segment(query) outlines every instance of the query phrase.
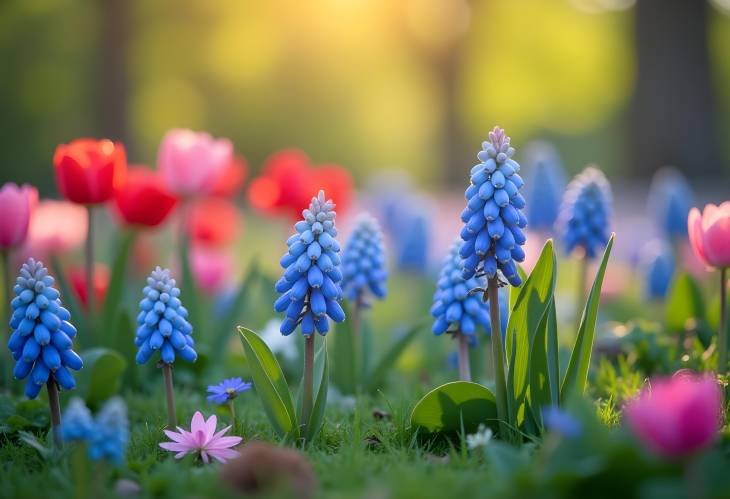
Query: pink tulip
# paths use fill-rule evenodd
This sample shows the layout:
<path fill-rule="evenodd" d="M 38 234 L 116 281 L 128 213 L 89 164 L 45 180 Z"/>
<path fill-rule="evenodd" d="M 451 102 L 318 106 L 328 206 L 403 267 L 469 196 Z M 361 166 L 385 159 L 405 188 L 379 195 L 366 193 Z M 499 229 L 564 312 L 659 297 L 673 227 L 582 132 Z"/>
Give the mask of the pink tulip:
<path fill-rule="evenodd" d="M 216 139 L 204 132 L 196 132 L 185 129 L 173 129 L 166 134 L 161 143 L 158 155 L 158 168 L 169 190 L 181 196 L 189 196 L 205 194 L 214 190 L 221 176 L 225 174 L 227 168 L 233 159 L 233 145 L 228 139 Z"/>
<path fill-rule="evenodd" d="M 39 203 L 34 210 L 29 229 L 26 242 L 22 254 L 39 258 L 43 258 L 50 254 L 62 253 L 78 247 L 83 243 L 86 237 L 88 226 L 87 212 L 83 206 L 64 201 L 44 200 Z"/>
<path fill-rule="evenodd" d="M 637 437 L 654 452 L 666 458 L 676 458 L 690 455 L 710 445 L 716 437 L 721 425 L 721 411 L 722 397 L 720 388 L 712 377 L 700 377 L 684 373 L 677 373 L 673 378 L 654 380 L 649 387 L 645 387 L 639 395 L 626 406 L 624 413 L 629 425 Z"/>
<path fill-rule="evenodd" d="M 206 247 L 198 245 L 192 245 L 190 256 L 191 270 L 196 281 L 201 290 L 207 293 L 215 293 L 221 291 L 227 283 L 229 276 L 232 275 L 233 259 L 228 251 Z"/>
<path fill-rule="evenodd" d="M 702 213 L 696 208 L 692 208 L 688 217 L 688 230 L 690 242 L 696 254 L 707 266 L 720 269 L 730 267 L 730 201 L 726 201 L 719 206 L 711 204 L 706 205 Z"/>
<path fill-rule="evenodd" d="M 13 183 L 5 183 L 0 190 L 0 225 L 0 251 L 18 247 L 25 241 L 28 231 L 32 213 L 38 198 L 37 190 L 33 187 L 27 185 L 19 186 Z"/>

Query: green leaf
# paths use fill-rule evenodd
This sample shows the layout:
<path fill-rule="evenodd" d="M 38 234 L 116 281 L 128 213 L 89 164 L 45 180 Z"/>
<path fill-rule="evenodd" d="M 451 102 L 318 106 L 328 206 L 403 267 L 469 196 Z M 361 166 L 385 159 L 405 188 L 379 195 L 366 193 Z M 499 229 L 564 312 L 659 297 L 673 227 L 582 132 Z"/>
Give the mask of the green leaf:
<path fill-rule="evenodd" d="M 103 324 L 111 324 L 117 317 L 117 311 L 121 305 L 126 276 L 127 265 L 131 248 L 136 238 L 137 232 L 133 230 L 129 230 L 122 234 L 120 243 L 117 247 L 117 251 L 113 262 L 109 284 L 103 306 Z"/>
<path fill-rule="evenodd" d="M 562 386 L 561 391 L 561 401 L 565 401 L 572 393 L 582 394 L 586 383 L 594 338 L 602 285 L 611 250 L 614 242 L 615 234 L 612 234 L 604 251 L 603 257 L 589 294 L 581 319 L 578 332 Z"/>
<path fill-rule="evenodd" d="M 323 424 L 327 398 L 329 375 L 327 345 L 326 338 L 322 338 L 321 346 L 315 356 L 313 377 L 314 383 L 313 389 L 314 399 L 310 419 L 306 426 L 306 439 L 309 443 L 317 436 Z"/>
<path fill-rule="evenodd" d="M 535 337 L 553 296 L 556 279 L 555 275 L 556 261 L 552 240 L 548 240 L 545 244 L 538 260 L 529 277 L 524 283 L 510 315 L 507 327 L 505 347 L 508 357 L 508 370 L 507 381 L 508 403 L 510 414 L 510 422 L 519 424 L 523 414 L 521 407 L 524 401 L 528 386 L 528 375 L 530 368 L 530 354 L 532 350 Z M 545 362 L 541 367 L 545 368 Z"/>
<path fill-rule="evenodd" d="M 350 308 L 348 303 L 344 301 L 341 304 L 347 318 L 344 322 L 337 324 L 335 332 L 334 349 L 335 350 L 334 379 L 336 385 L 343 394 L 351 394 L 355 393 L 358 383 L 357 366 L 354 339 L 352 328 Z"/>
<path fill-rule="evenodd" d="M 84 367 L 79 373 L 79 388 L 88 406 L 93 409 L 98 407 L 106 400 L 118 392 L 121 386 L 123 373 L 127 366 L 127 362 L 122 355 L 114 350 L 103 348 L 94 348 L 80 353 L 84 363 Z"/>
<path fill-rule="evenodd" d="M 560 372 L 558 336 L 557 316 L 555 303 L 555 299 L 552 299 L 548 312 L 547 335 L 546 341 L 547 355 L 547 370 L 549 382 L 550 394 L 551 403 L 558 404 L 560 396 Z"/>
<path fill-rule="evenodd" d="M 376 391 L 381 385 L 389 370 L 393 368 L 400 356 L 424 326 L 424 321 L 420 321 L 400 336 L 393 343 L 378 361 L 374 368 L 370 372 L 365 381 L 365 387 L 366 391 L 371 393 Z"/>
<path fill-rule="evenodd" d="M 529 388 L 529 406 L 532 412 L 534 419 L 538 426 L 542 426 L 542 421 L 541 408 L 551 404 L 551 396 L 548 370 L 547 343 L 548 329 L 550 321 L 550 313 L 548 308 L 548 313 L 544 314 L 536 333 L 532 347 L 530 357 L 530 364 L 529 375 L 530 381 Z"/>
<path fill-rule="evenodd" d="M 518 273 L 522 280 L 521 286 L 509 286 L 509 310 L 513 309 L 519 295 L 520 291 L 524 286 L 524 284 L 528 277 L 522 266 L 518 264 L 517 269 Z"/>
<path fill-rule="evenodd" d="M 275 430 L 280 437 L 290 437 L 297 440 L 299 434 L 299 428 L 289 388 L 279 364 L 275 357 L 263 340 L 254 332 L 240 325 L 238 328 L 248 365 L 251 371 L 252 379 L 264 407 L 266 414 Z"/>
<path fill-rule="evenodd" d="M 235 330 L 236 322 L 251 302 L 250 298 L 255 294 L 252 291 L 253 287 L 260 282 L 260 274 L 258 262 L 254 260 L 251 264 L 226 314 L 217 324 L 213 337 L 212 349 L 213 355 L 217 357 L 217 361 L 221 363 L 223 354 L 227 351 L 226 344 L 231 334 Z"/>
<path fill-rule="evenodd" d="M 53 452 L 52 448 L 48 447 L 38 440 L 34 434 L 20 430 L 19 434 L 19 439 L 27 445 L 36 450 L 40 454 L 43 459 L 48 459 L 52 456 Z"/>
<path fill-rule="evenodd" d="M 693 319 L 700 319 L 704 318 L 704 306 L 700 289 L 696 281 L 688 274 L 685 272 L 676 276 L 672 283 L 665 306 L 665 314 L 667 329 L 672 332 L 680 332 L 684 331 L 688 320 Z"/>
<path fill-rule="evenodd" d="M 202 331 L 200 308 L 201 297 L 198 291 L 192 271 L 190 262 L 189 251 L 190 242 L 188 237 L 185 234 L 180 242 L 180 258 L 182 275 L 181 292 L 181 300 L 188 312 L 188 321 L 193 327 L 193 331 Z"/>
<path fill-rule="evenodd" d="M 467 433 L 474 433 L 480 424 L 484 424 L 490 427 L 494 432 L 498 431 L 496 400 L 494 394 L 487 388 L 476 383 L 463 381 L 456 381 L 439 386 L 425 395 L 415 406 L 410 417 L 411 428 L 423 430 L 426 434 L 457 434 L 463 431 Z"/>

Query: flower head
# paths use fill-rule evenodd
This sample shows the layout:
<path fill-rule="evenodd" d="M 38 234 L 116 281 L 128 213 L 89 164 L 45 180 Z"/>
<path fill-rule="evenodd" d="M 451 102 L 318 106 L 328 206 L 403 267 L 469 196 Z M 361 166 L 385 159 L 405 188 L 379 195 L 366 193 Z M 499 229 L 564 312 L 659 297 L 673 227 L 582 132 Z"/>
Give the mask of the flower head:
<path fill-rule="evenodd" d="M 196 132 L 186 129 L 174 129 L 167 132 L 160 145 L 158 156 L 158 169 L 168 189 L 179 196 L 191 196 L 207 194 L 215 189 L 220 177 L 224 174 L 233 158 L 233 146 L 229 139 L 217 139 L 204 132 Z"/>
<path fill-rule="evenodd" d="M 23 254 L 29 256 L 43 256 L 63 253 L 78 248 L 86 238 L 88 227 L 88 220 L 85 208 L 76 204 L 64 201 L 41 200 L 35 208 L 31 217 L 28 235 L 23 250 Z"/>
<path fill-rule="evenodd" d="M 248 390 L 252 387 L 252 383 L 244 382 L 240 377 L 225 379 L 216 385 L 209 385 L 207 391 L 210 395 L 206 396 L 208 400 L 217 404 L 223 404 L 237 397 L 241 393 Z"/>
<path fill-rule="evenodd" d="M 630 427 L 638 438 L 655 453 L 668 458 L 686 456 L 708 446 L 716 437 L 721 425 L 721 412 L 722 398 L 721 391 L 716 381 L 710 377 L 695 377 L 687 375 L 676 375 L 671 378 L 653 380 L 650 386 L 644 388 L 640 394 L 625 407 L 624 413 Z"/>
<path fill-rule="evenodd" d="M 672 168 L 662 168 L 655 173 L 652 180 L 647 203 L 649 212 L 661 233 L 671 239 L 680 238 L 684 240 L 687 236 L 687 216 L 693 203 L 693 192 L 686 179 L 679 170 Z"/>
<path fill-rule="evenodd" d="M 231 269 L 234 268 L 234 260 L 230 252 L 226 249 L 211 247 L 199 244 L 193 244 L 190 249 L 190 264 L 192 273 L 195 280 L 200 289 L 207 293 L 217 293 L 225 289 L 227 283 L 229 283 L 233 273 Z"/>
<path fill-rule="evenodd" d="M 78 397 L 73 397 L 70 401 L 63 415 L 61 427 L 60 425 L 61 436 L 64 441 L 85 441 L 90 438 L 94 431 L 94 423 L 92 415 L 90 411 L 82 399 Z"/>
<path fill-rule="evenodd" d="M 717 268 L 730 268 L 730 201 L 726 201 L 719 206 L 711 204 L 706 205 L 702 213 L 696 208 L 691 209 L 688 218 L 688 227 L 690 243 L 695 253 L 707 266 Z"/>
<path fill-rule="evenodd" d="M 28 233 L 32 213 L 37 203 L 38 195 L 36 188 L 27 185 L 19 186 L 13 183 L 5 183 L 0 190 L 0 211 L 3 215 L 0 219 L 0 249 L 6 249 L 18 247 L 25 241 Z"/>
<path fill-rule="evenodd" d="M 521 211 L 525 206 L 525 200 L 519 192 L 524 183 L 519 175 L 520 165 L 511 158 L 515 151 L 510 145 L 510 139 L 499 126 L 489 133 L 489 140 L 482 143 L 482 149 L 477 156 L 480 162 L 471 169 L 471 183 L 464 193 L 468 204 L 460 216 L 465 225 L 461 232 L 461 237 L 464 242 L 459 251 L 463 260 L 463 275 L 468 279 L 480 272 L 490 278 L 496 277 L 498 269 L 511 285 L 519 286 L 522 282 L 515 263 L 523 261 L 525 256 L 522 246 L 526 239 L 522 231 L 528 222 Z"/>
<path fill-rule="evenodd" d="M 574 178 L 569 184 L 564 195 L 557 223 L 558 229 L 562 237 L 567 254 L 577 248 L 584 250 L 586 258 L 594 258 L 606 245 L 610 237 L 611 192 L 610 185 L 602 172 L 597 167 L 589 166 Z"/>
<path fill-rule="evenodd" d="M 364 214 L 357 220 L 355 228 L 346 245 L 342 256 L 343 276 L 343 282 L 342 287 L 350 300 L 357 300 L 368 291 L 381 300 L 386 294 L 385 282 L 387 278 L 387 271 L 385 267 L 385 258 L 380 228 L 376 220 L 368 214 Z"/>
<path fill-rule="evenodd" d="M 94 421 L 94 430 L 89 439 L 88 453 L 90 458 L 95 461 L 103 459 L 113 463 L 119 464 L 123 462 L 129 437 L 129 425 L 126 405 L 123 399 L 117 396 L 110 399 L 102 406 Z"/>
<path fill-rule="evenodd" d="M 78 139 L 66 144 L 61 144 L 56 149 L 53 160 L 57 184 L 60 192 L 69 201 L 80 204 L 97 204 L 105 202 L 112 198 L 114 190 L 123 186 L 126 176 L 127 164 L 124 146 L 106 139 L 97 140 L 93 139 Z"/>
<path fill-rule="evenodd" d="M 396 247 L 396 263 L 401 270 L 416 272 L 426 272 L 428 265 L 428 253 L 430 237 L 430 229 L 428 219 L 421 214 L 410 214 L 400 219 L 399 229 L 394 231 L 393 240 Z"/>
<path fill-rule="evenodd" d="M 566 181 L 562 163 L 555 148 L 547 142 L 538 142 L 530 145 L 527 149 L 526 171 L 530 173 L 525 190 L 525 196 L 527 200 L 526 215 L 529 227 L 533 230 L 553 231 Z"/>
<path fill-rule="evenodd" d="M 209 463 L 211 458 L 223 463 L 230 459 L 238 456 L 239 452 L 231 449 L 242 441 L 242 437 L 232 436 L 224 436 L 232 426 L 228 426 L 216 433 L 217 417 L 213 414 L 206 421 L 200 411 L 196 411 L 192 418 L 190 432 L 178 427 L 176 432 L 165 430 L 165 435 L 173 441 L 159 443 L 161 448 L 176 453 L 174 458 L 179 459 L 190 453 L 199 455 L 205 463 Z"/>
<path fill-rule="evenodd" d="M 142 364 L 147 362 L 154 353 L 159 350 L 163 362 L 169 364 L 173 363 L 178 355 L 188 362 L 194 362 L 197 358 L 192 335 L 192 327 L 187 320 L 188 313 L 179 299 L 180 291 L 171 275 L 169 270 L 157 267 L 147 279 L 147 285 L 143 290 L 144 297 L 140 302 L 140 312 L 137 317 L 138 328 L 136 334 L 135 343 L 139 348 L 136 358 L 137 363 Z"/>
<path fill-rule="evenodd" d="M 68 276 L 73 292 L 83 307 L 88 307 L 88 292 L 86 270 L 81 266 L 74 266 L 69 268 L 68 272 Z M 109 286 L 110 278 L 110 271 L 108 267 L 101 263 L 94 263 L 93 284 L 95 303 L 103 303 Z"/>
<path fill-rule="evenodd" d="M 53 286 L 54 280 L 42 262 L 30 258 L 22 267 L 13 290 L 16 296 L 10 303 L 13 311 L 9 325 L 13 331 L 8 341 L 8 346 L 16 362 L 13 374 L 16 379 L 28 378 L 25 390 L 26 397 L 33 399 L 37 396 L 41 388 L 49 379 L 54 381 L 64 389 L 69 390 L 75 387 L 75 380 L 68 369 L 77 371 L 83 367 L 82 359 L 72 349 L 72 340 L 76 335 L 76 330 L 70 322 L 70 313 L 62 306 L 59 293 Z"/>
<path fill-rule="evenodd" d="M 173 211 L 177 203 L 177 198 L 166 188 L 160 175 L 144 167 L 131 167 L 128 172 L 127 179 L 123 186 L 115 191 L 114 200 L 116 211 L 120 219 L 126 224 L 139 227 L 156 227 L 163 223 Z"/>
<path fill-rule="evenodd" d="M 232 197 L 237 194 L 245 182 L 247 174 L 247 166 L 246 159 L 240 155 L 234 155 L 232 161 L 224 168 L 210 192 L 210 195 L 222 197 Z"/>
<path fill-rule="evenodd" d="M 639 270 L 643 273 L 645 294 L 649 299 L 663 299 L 667 293 L 673 277 L 675 266 L 674 257 L 671 246 L 663 240 L 656 239 L 649 242 L 642 247 L 640 257 Z"/>
<path fill-rule="evenodd" d="M 275 285 L 276 291 L 283 294 L 275 302 L 274 307 L 277 312 L 286 312 L 286 317 L 280 328 L 281 334 L 288 335 L 301 323 L 301 333 L 306 336 L 312 335 L 315 330 L 324 335 L 329 330 L 328 317 L 337 322 L 342 322 L 345 318 L 344 311 L 338 302 L 342 297 L 342 291 L 338 283 L 342 280 L 342 274 L 339 269 L 340 261 L 339 253 L 340 247 L 335 238 L 337 234 L 334 222 L 336 215 L 333 202 L 325 198 L 324 191 L 319 191 L 319 196 L 312 198 L 309 209 L 302 210 L 303 219 L 295 224 L 296 233 L 287 240 L 288 252 L 282 257 L 280 262 L 285 271 L 283 276 Z"/>
<path fill-rule="evenodd" d="M 467 445 L 470 450 L 474 450 L 486 447 L 489 443 L 493 437 L 493 433 L 491 429 L 486 427 L 484 424 L 480 424 L 476 433 L 467 435 Z"/>
<path fill-rule="evenodd" d="M 235 205 L 228 199 L 216 197 L 209 197 L 193 202 L 186 224 L 186 228 L 191 240 L 195 243 L 210 246 L 226 246 L 235 240 L 240 225 L 241 217 Z"/>
<path fill-rule="evenodd" d="M 566 438 L 576 438 L 582 433 L 583 428 L 581 423 L 567 412 L 556 406 L 550 406 L 543 409 L 543 417 L 546 428 L 551 431 L 557 433 Z"/>

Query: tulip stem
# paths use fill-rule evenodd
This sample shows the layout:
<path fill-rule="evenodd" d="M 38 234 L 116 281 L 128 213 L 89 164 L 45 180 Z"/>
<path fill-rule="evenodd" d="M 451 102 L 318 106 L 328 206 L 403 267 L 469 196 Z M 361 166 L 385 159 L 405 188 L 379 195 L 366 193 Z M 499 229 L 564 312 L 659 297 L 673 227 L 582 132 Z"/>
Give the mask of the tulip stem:
<path fill-rule="evenodd" d="M 87 206 L 88 222 L 87 237 L 86 241 L 85 253 L 86 286 L 87 298 L 87 316 L 92 330 L 93 330 L 92 317 L 95 310 L 94 275 L 94 259 L 93 236 L 94 238 L 93 222 L 94 218 L 93 213 L 94 208 L 90 205 Z"/>
<path fill-rule="evenodd" d="M 174 394 L 172 368 L 171 364 L 163 362 L 162 368 L 165 387 L 167 408 L 168 412 L 168 426 L 174 429 L 177 425 Z"/>
<path fill-rule="evenodd" d="M 304 371 L 303 376 L 302 399 L 301 418 L 300 425 L 303 435 L 306 435 L 306 431 L 311 415 L 313 403 L 313 379 L 314 357 L 314 334 L 304 336 L 305 351 L 304 352 Z"/>
<path fill-rule="evenodd" d="M 495 392 L 500 431 L 500 436 L 503 440 L 511 437 L 507 423 L 508 412 L 506 388 L 505 359 L 504 348 L 502 342 L 500 320 L 500 313 L 498 303 L 498 288 L 499 284 L 498 277 L 496 276 L 489 278 L 486 293 L 488 296 L 489 308 L 492 333 L 491 337 L 492 341 L 493 366 L 495 374 Z"/>
<path fill-rule="evenodd" d="M 58 388 L 52 375 L 47 382 L 47 388 L 51 420 L 51 430 L 53 434 L 53 441 L 56 448 L 61 450 L 62 446 L 62 441 L 60 431 L 61 417 L 59 401 Z"/>
<path fill-rule="evenodd" d="M 9 252 L 6 248 L 5 250 L 0 251 L 0 257 L 2 261 L 3 295 L 3 314 L 1 318 L 3 327 L 8 325 L 11 315 L 10 311 L 11 309 L 12 278 L 10 272 L 10 257 Z M 5 388 L 10 389 L 12 377 L 12 359 L 8 350 L 2 347 L 3 353 L 3 361 L 5 365 L 4 380 L 3 379 Z"/>
<path fill-rule="evenodd" d="M 466 335 L 460 331 L 455 332 L 455 336 L 458 342 L 458 362 L 459 376 L 462 381 L 472 381 L 471 374 L 469 354 L 469 350 L 468 339 Z"/>
<path fill-rule="evenodd" d="M 728 343 L 727 320 L 727 269 L 723 267 L 720 271 L 721 282 L 720 299 L 720 320 L 718 336 L 718 347 L 719 351 L 718 364 L 718 373 L 722 375 L 726 373 L 728 360 Z"/>

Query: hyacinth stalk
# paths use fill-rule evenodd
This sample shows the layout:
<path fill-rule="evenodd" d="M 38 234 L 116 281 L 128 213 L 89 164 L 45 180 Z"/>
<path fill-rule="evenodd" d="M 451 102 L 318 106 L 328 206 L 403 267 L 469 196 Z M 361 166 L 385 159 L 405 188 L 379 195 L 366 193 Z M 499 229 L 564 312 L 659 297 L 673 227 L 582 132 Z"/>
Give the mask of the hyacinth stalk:
<path fill-rule="evenodd" d="M 313 405 L 314 338 L 315 331 L 324 336 L 329 330 L 328 317 L 336 322 L 344 322 L 345 314 L 338 302 L 342 299 L 343 292 L 339 284 L 343 277 L 340 268 L 340 246 L 336 239 L 334 202 L 326 199 L 324 192 L 320 190 L 317 196 L 312 198 L 309 208 L 302 211 L 303 219 L 294 225 L 296 232 L 287 241 L 288 251 L 280 260 L 281 266 L 285 269 L 283 277 L 275 284 L 276 291 L 283 294 L 274 302 L 274 309 L 278 312 L 285 312 L 286 316 L 280 327 L 280 332 L 285 336 L 290 334 L 299 326 L 304 337 L 304 354 L 302 400 L 300 420 L 303 430 L 310 419 Z"/>
<path fill-rule="evenodd" d="M 528 223 L 521 210 L 525 207 L 525 201 L 520 191 L 524 183 L 519 174 L 520 166 L 512 157 L 515 151 L 510 145 L 510 139 L 500 127 L 495 127 L 489 134 L 489 140 L 484 142 L 477 156 L 480 162 L 471 169 L 471 183 L 465 192 L 467 206 L 460 216 L 465 225 L 460 234 L 464 242 L 459 252 L 463 260 L 463 277 L 468 278 L 475 276 L 487 278 L 487 285 L 483 292 L 483 301 L 488 302 L 492 332 L 492 349 L 496 388 L 495 392 L 501 437 L 505 438 L 511 436 L 506 423 L 508 411 L 506 391 L 505 354 L 501 334 L 498 288 L 504 284 L 519 286 L 522 281 L 515 262 L 523 262 L 525 255 L 522 246 L 526 240 L 522 230 Z"/>

